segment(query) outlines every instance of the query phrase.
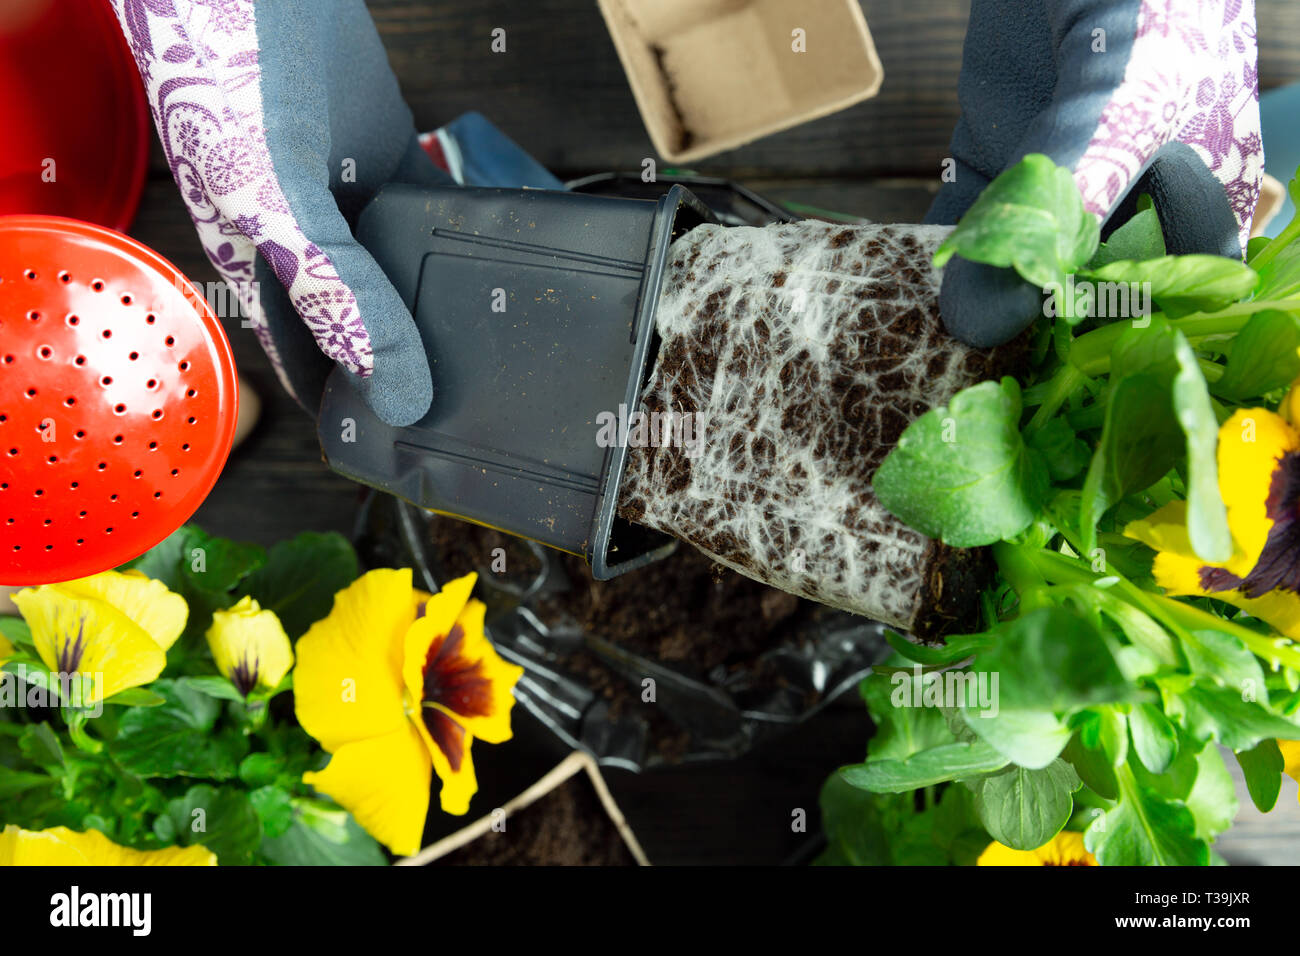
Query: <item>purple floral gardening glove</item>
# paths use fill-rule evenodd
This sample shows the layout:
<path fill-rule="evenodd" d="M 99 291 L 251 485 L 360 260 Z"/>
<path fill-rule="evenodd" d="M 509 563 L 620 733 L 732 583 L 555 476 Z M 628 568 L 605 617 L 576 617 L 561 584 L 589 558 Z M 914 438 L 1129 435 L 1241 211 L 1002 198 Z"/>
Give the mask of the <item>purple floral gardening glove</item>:
<path fill-rule="evenodd" d="M 354 241 L 350 224 L 378 188 L 389 182 L 440 184 L 450 182 L 419 146 L 414 126 L 363 0 L 111 0 L 145 84 L 165 154 L 209 259 L 237 294 L 239 305 L 287 389 L 314 415 L 332 360 L 351 374 L 359 392 L 381 418 L 396 426 L 422 418 L 432 402 L 432 383 L 426 350 L 406 305 L 368 253 Z"/>
<path fill-rule="evenodd" d="M 959 85 L 962 114 L 952 139 L 952 172 L 927 216 L 928 223 L 955 224 L 993 178 L 1029 153 L 1043 153 L 1072 171 L 1089 210 L 1104 224 L 1125 222 L 1142 193 L 1152 195 L 1171 254 L 1200 253 L 1240 256 L 1245 248 L 1263 177 L 1263 153 L 1260 129 L 1254 0 L 973 0 Z M 949 331 L 969 344 L 986 346 L 1009 340 L 1041 313 L 1042 291 L 1020 281 L 1013 272 L 954 258 L 945 270 L 940 306 Z"/>

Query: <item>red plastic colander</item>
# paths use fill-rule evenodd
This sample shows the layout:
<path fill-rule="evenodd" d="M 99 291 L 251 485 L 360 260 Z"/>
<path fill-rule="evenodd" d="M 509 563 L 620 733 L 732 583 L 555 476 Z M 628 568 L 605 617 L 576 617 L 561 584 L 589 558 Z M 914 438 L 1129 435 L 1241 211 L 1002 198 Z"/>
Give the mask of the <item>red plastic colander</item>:
<path fill-rule="evenodd" d="M 237 384 L 232 354 L 221 325 L 198 290 L 168 261 L 128 237 L 85 222 L 48 216 L 0 216 L 0 582 L 10 585 L 38 584 L 72 579 L 118 566 L 158 543 L 192 515 L 214 484 L 229 453 L 237 414 Z"/>

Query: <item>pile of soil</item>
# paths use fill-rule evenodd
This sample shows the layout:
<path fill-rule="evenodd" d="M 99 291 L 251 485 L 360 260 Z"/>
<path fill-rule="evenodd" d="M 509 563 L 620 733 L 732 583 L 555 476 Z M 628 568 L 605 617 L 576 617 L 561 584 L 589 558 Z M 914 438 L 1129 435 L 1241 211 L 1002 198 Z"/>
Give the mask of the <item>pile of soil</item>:
<path fill-rule="evenodd" d="M 604 582 L 593 581 L 583 560 L 566 554 L 560 559 L 574 585 L 568 592 L 537 601 L 535 609 L 543 621 L 556 620 L 567 613 L 587 632 L 598 635 L 630 651 L 665 664 L 699 679 L 719 682 L 728 671 L 753 665 L 755 657 L 781 643 L 789 634 L 788 624 L 808 602 L 732 572 L 690 546 L 682 546 L 676 553 L 645 568 Z"/>
<path fill-rule="evenodd" d="M 582 558 L 557 552 L 555 556 L 571 584 L 566 590 L 533 598 L 529 606 L 548 627 L 573 622 L 583 631 L 711 685 L 739 681 L 760 686 L 784 686 L 784 679 L 759 658 L 787 641 L 796 625 L 816 609 L 816 605 L 752 580 L 722 566 L 684 543 L 674 555 L 606 582 L 595 582 Z M 614 669 L 596 653 L 582 648 L 555 655 L 554 663 L 604 700 L 610 722 L 634 715 L 646 723 L 651 762 L 678 763 L 690 749 L 691 735 L 668 717 L 661 706 L 642 700 L 640 684 Z M 429 524 L 429 555 L 445 580 L 475 570 L 487 576 L 494 547 L 506 548 L 507 576 L 521 587 L 528 585 L 540 564 L 525 542 L 486 528 L 449 519 L 436 519 Z M 804 706 L 817 702 L 811 694 Z"/>
<path fill-rule="evenodd" d="M 429 555 L 442 580 L 450 580 L 473 571 L 496 582 L 518 590 L 524 589 L 536 578 L 542 567 L 541 562 L 527 542 L 515 536 L 487 527 L 448 518 L 433 520 L 430 525 L 431 531 Z"/>
<path fill-rule="evenodd" d="M 636 862 L 604 808 L 586 774 L 578 773 L 531 805 L 508 817 L 503 831 L 490 831 L 478 839 L 436 861 L 434 865 L 531 866 L 634 866 Z"/>

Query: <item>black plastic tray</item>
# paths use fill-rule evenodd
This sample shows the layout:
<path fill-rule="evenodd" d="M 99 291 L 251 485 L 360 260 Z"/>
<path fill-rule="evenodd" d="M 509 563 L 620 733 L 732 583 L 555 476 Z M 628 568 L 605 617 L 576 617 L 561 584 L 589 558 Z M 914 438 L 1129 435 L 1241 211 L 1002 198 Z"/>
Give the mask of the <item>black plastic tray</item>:
<path fill-rule="evenodd" d="M 617 518 L 617 492 L 626 461 L 626 446 L 599 447 L 597 415 L 635 409 L 657 346 L 654 317 L 669 246 L 674 238 L 714 217 L 688 190 L 676 185 L 655 202 L 550 191 L 390 185 L 380 191 L 359 218 L 357 235 L 393 283 L 416 319 L 433 370 L 434 400 L 428 415 L 404 429 L 387 425 L 370 412 L 341 371 L 330 374 L 322 401 L 318 435 L 329 466 L 352 479 L 390 492 L 421 507 L 490 526 L 586 557 L 594 578 L 604 580 L 654 560 L 675 546 L 672 539 Z M 355 431 L 345 435 L 337 423 L 351 418 Z M 505 311 L 492 308 L 504 298 Z"/>

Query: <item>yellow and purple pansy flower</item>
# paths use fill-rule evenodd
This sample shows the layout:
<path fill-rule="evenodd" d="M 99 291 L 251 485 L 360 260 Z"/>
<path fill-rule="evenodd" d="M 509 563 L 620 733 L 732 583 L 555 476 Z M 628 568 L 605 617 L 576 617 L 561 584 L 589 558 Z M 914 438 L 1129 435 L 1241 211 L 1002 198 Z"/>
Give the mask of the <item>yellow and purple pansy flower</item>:
<path fill-rule="evenodd" d="M 60 675 L 78 674 L 87 679 L 83 705 L 92 705 L 123 690 L 154 681 L 166 665 L 166 653 L 184 629 L 189 611 L 185 600 L 160 582 L 135 571 L 108 571 L 93 576 L 19 591 L 12 598 L 29 627 L 37 654 L 48 669 Z"/>
<path fill-rule="evenodd" d="M 1075 831 L 1061 831 L 1049 842 L 1033 850 L 1015 850 L 997 842 L 991 843 L 978 858 L 976 866 L 1098 866 L 1095 857 L 1085 849 L 1083 834 Z"/>
<path fill-rule="evenodd" d="M 1284 761 L 1283 772 L 1300 783 L 1300 741 L 1278 739 L 1276 742 Z"/>
<path fill-rule="evenodd" d="M 101 832 L 94 830 L 78 832 L 60 826 L 38 831 L 25 830 L 11 824 L 0 831 L 0 866 L 217 866 L 217 857 L 204 846 L 174 847 L 148 851 L 137 850 L 116 844 Z"/>
<path fill-rule="evenodd" d="M 362 826 L 394 852 L 406 856 L 418 850 L 428 809 L 433 772 L 442 782 L 440 801 L 445 813 L 464 814 L 477 787 L 470 750 L 474 738 L 497 744 L 511 738 L 512 689 L 524 670 L 501 659 L 484 634 L 484 604 L 469 597 L 476 578 L 473 574 L 451 581 L 421 604 L 409 569 L 371 571 L 337 594 L 330 615 L 312 626 L 296 645 L 295 697 L 298 722 L 333 756 L 324 771 L 304 774 L 304 780 L 348 809 Z"/>
<path fill-rule="evenodd" d="M 1220 428 L 1217 453 L 1220 493 L 1225 504 L 1235 553 L 1225 563 L 1206 562 L 1195 555 L 1186 529 L 1186 502 L 1171 502 L 1144 519 L 1131 522 L 1123 532 L 1157 551 L 1153 566 L 1154 579 L 1168 594 L 1208 596 L 1224 601 L 1269 624 L 1288 637 L 1300 639 L 1300 432 L 1282 416 L 1262 408 L 1236 410 Z"/>
<path fill-rule="evenodd" d="M 214 611 L 212 624 L 206 636 L 217 669 L 246 697 L 257 688 L 272 689 L 278 686 L 292 667 L 294 659 L 289 639 L 275 613 L 262 607 L 250 596 L 245 596 L 230 609 Z"/>

